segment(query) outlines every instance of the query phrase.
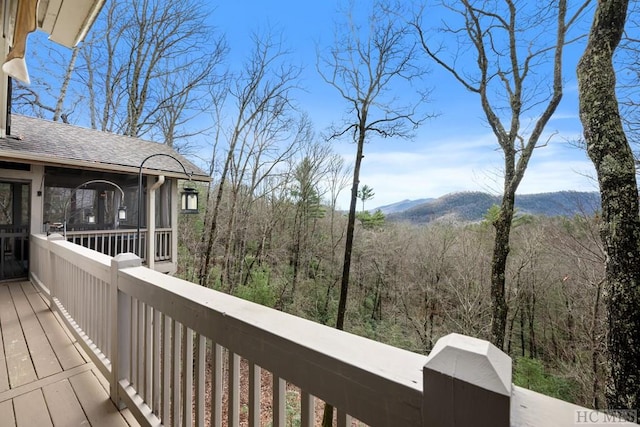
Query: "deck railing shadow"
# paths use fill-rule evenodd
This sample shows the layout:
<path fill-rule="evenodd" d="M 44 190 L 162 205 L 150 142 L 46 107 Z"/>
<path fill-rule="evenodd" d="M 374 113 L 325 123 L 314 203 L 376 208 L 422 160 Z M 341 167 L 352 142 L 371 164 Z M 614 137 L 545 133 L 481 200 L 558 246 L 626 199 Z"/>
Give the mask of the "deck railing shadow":
<path fill-rule="evenodd" d="M 514 386 L 511 382 L 511 359 L 488 342 L 454 333 L 440 339 L 429 356 L 413 353 L 340 331 L 202 287 L 143 267 L 139 258 L 131 253 L 110 257 L 66 241 L 59 235 L 45 236 L 31 235 L 31 279 L 48 297 L 52 308 L 61 315 L 110 384 L 111 399 L 120 406 L 126 405 L 142 425 L 187 425 L 238 426 L 242 422 L 257 427 L 267 418 L 273 426 L 285 426 L 293 417 L 302 427 L 317 425 L 321 406 L 318 400 L 331 403 L 337 410 L 338 426 L 358 425 L 383 426 L 564 426 L 613 419 L 607 414 L 586 409 Z"/>

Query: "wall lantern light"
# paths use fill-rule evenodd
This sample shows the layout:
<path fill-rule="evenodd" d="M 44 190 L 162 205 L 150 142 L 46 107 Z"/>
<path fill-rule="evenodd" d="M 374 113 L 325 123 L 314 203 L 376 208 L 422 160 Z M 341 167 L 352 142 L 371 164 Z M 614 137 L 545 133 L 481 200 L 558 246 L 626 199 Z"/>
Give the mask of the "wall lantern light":
<path fill-rule="evenodd" d="M 185 187 L 181 193 L 181 213 L 186 214 L 198 214 L 198 192 L 195 188 Z"/>

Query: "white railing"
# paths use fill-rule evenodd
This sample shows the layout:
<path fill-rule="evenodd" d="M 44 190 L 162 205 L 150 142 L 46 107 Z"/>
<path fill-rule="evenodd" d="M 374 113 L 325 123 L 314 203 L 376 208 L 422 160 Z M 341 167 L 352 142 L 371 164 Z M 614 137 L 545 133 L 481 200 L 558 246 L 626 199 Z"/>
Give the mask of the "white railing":
<path fill-rule="evenodd" d="M 84 343 L 88 353 L 96 365 L 107 378 L 111 371 L 111 361 L 112 333 L 110 326 L 113 320 L 114 308 L 110 298 L 111 268 L 112 257 L 66 241 L 59 235 L 49 236 L 49 241 L 42 236 L 31 235 L 32 266 L 30 276 L 48 295 L 52 308 L 57 310 L 72 328 L 79 333 L 78 338 Z"/>
<path fill-rule="evenodd" d="M 161 229 L 155 229 L 155 261 L 159 262 L 171 260 L 172 256 L 172 230 L 169 228 L 165 228 Z"/>
<path fill-rule="evenodd" d="M 82 246 L 112 257 L 125 252 L 137 253 L 137 235 L 136 230 L 122 229 L 117 230 L 83 230 L 79 231 L 75 230 L 66 232 L 67 240 L 78 245 Z M 142 248 L 145 247 L 144 242 L 146 239 L 146 230 L 141 231 Z M 146 259 L 143 252 L 142 260 Z"/>
<path fill-rule="evenodd" d="M 119 229 L 117 230 L 99 230 L 67 231 L 67 240 L 78 245 L 82 246 L 113 257 L 121 253 L 137 253 L 137 230 Z M 155 253 L 154 262 L 170 261 L 172 258 L 172 230 L 168 228 L 155 229 Z M 146 262 L 146 248 L 147 230 L 141 230 L 140 238 L 142 242 L 141 248 L 142 252 L 141 257 L 143 263 Z"/>
<path fill-rule="evenodd" d="M 489 343 L 473 338 L 452 334 L 441 339 L 428 357 L 372 341 L 245 301 L 142 267 L 140 259 L 132 254 L 122 254 L 113 259 L 69 243 L 58 237 L 32 236 L 32 279 L 49 297 L 53 308 L 61 313 L 109 382 L 113 401 L 127 406 L 142 425 L 187 425 L 238 426 L 241 422 L 257 427 L 266 416 L 274 426 L 285 426 L 295 415 L 303 427 L 317 425 L 321 410 L 320 399 L 336 406 L 338 426 L 351 426 L 355 419 L 371 426 L 449 426 L 570 425 L 580 419 L 587 410 L 511 385 L 511 359 Z M 268 382 L 270 402 L 262 402 L 263 382 Z"/>

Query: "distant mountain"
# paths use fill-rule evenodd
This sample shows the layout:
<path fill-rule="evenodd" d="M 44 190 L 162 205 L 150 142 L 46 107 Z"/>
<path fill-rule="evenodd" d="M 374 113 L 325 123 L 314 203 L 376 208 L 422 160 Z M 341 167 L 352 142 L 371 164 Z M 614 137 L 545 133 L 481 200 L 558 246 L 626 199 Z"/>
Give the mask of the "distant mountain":
<path fill-rule="evenodd" d="M 410 200 L 407 199 L 402 201 L 391 204 L 378 207 L 372 210 L 372 212 L 379 210 L 385 215 L 401 212 L 405 211 L 415 206 L 423 204 L 428 202 L 434 200 L 433 198 L 424 198 L 426 199 Z"/>
<path fill-rule="evenodd" d="M 404 210 L 398 209 L 386 215 L 389 221 L 406 221 L 414 223 L 427 223 L 432 221 L 441 220 L 464 222 L 474 222 L 481 221 L 486 212 L 492 205 L 500 203 L 501 197 L 481 192 L 460 192 L 448 194 L 439 198 L 412 205 L 411 201 L 405 201 L 387 206 L 411 206 Z M 559 192 L 522 195 L 516 195 L 516 208 L 519 214 L 524 214 L 550 216 L 571 216 L 582 213 L 590 215 L 600 209 L 600 198 L 598 192 L 584 192 L 563 191 Z"/>

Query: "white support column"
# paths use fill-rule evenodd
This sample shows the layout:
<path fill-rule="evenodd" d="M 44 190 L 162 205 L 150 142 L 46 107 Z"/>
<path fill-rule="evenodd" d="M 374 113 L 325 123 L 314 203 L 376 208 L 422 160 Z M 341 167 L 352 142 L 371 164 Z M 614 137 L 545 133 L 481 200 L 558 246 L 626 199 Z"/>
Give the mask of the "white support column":
<path fill-rule="evenodd" d="M 149 214 L 147 224 L 148 224 L 147 231 L 148 235 L 147 242 L 147 265 L 149 269 L 154 269 L 155 263 L 155 235 L 156 225 L 155 221 L 156 215 L 156 190 L 164 184 L 165 180 L 165 176 L 160 175 L 155 183 L 150 187 L 148 192 L 149 196 L 148 203 L 149 208 L 148 210 Z"/>
<path fill-rule="evenodd" d="M 43 233 L 44 229 L 44 166 L 40 165 L 31 165 L 31 199 L 30 222 L 30 232 L 33 234 Z"/>
<path fill-rule="evenodd" d="M 155 191 L 153 188 L 155 184 L 148 190 L 148 204 L 147 231 L 147 242 L 146 255 L 147 267 L 153 270 L 155 262 L 155 215 Z"/>
<path fill-rule="evenodd" d="M 109 378 L 110 396 L 111 399 L 117 406 L 122 407 L 122 400 L 118 393 L 118 381 L 123 378 L 129 379 L 130 374 L 129 359 L 131 349 L 130 334 L 130 298 L 125 295 L 120 293 L 118 289 L 118 276 L 121 269 L 141 266 L 142 263 L 140 258 L 134 254 L 130 253 L 124 253 L 118 255 L 111 260 L 110 303 L 110 309 L 113 314 L 110 327 L 111 339 L 111 378 Z"/>
<path fill-rule="evenodd" d="M 458 334 L 450 334 L 438 340 L 428 358 L 423 370 L 423 427 L 463 427 L 467 426 L 510 427 L 510 402 L 512 390 L 512 367 L 511 358 L 489 342 Z"/>
<path fill-rule="evenodd" d="M 171 179 L 171 201 L 170 205 L 171 213 L 170 211 L 171 231 L 171 262 L 172 264 L 171 275 L 177 271 L 178 259 L 178 205 L 180 202 L 178 191 L 178 179 Z"/>

